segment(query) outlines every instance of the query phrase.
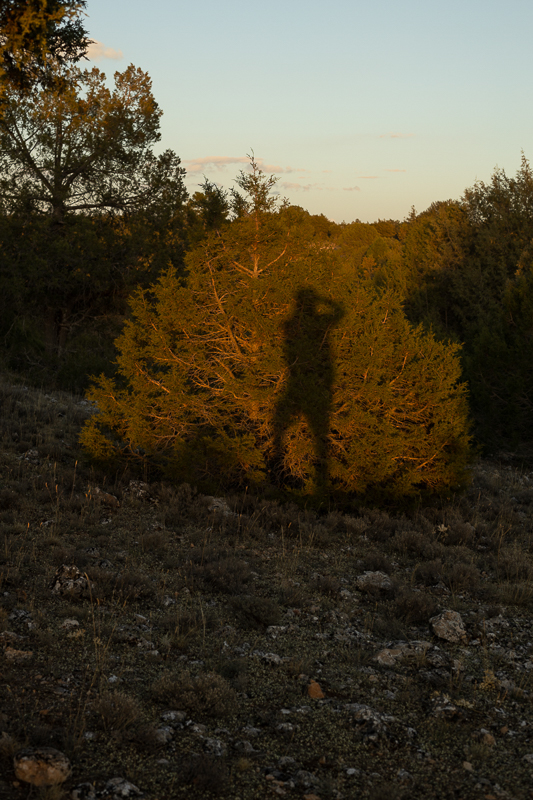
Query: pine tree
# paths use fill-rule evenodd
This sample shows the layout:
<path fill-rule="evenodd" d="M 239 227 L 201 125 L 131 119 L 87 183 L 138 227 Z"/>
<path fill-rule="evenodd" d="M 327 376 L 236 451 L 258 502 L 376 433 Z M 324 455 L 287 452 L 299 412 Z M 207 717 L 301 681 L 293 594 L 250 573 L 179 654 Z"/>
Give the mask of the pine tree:
<path fill-rule="evenodd" d="M 148 291 L 137 293 L 131 303 L 131 317 L 117 343 L 119 381 L 101 378 L 89 394 L 99 409 L 84 429 L 82 441 L 96 458 L 148 459 L 170 476 L 212 490 L 275 485 L 285 492 L 318 500 L 368 494 L 395 497 L 446 490 L 464 482 L 470 449 L 465 388 L 459 382 L 458 348 L 440 343 L 407 323 L 398 297 L 391 293 L 379 295 L 370 286 L 345 275 L 332 250 L 293 222 L 293 215 L 272 196 L 273 179 L 263 175 L 252 158 L 252 171 L 239 176 L 239 217 L 219 231 L 210 235 L 188 256 L 186 282 L 170 270 Z"/>

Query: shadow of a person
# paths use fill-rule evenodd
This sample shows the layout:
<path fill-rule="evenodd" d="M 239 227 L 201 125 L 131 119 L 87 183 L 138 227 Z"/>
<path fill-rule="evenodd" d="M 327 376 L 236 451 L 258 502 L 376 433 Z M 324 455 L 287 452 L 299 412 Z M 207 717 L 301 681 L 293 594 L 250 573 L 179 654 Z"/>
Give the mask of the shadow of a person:
<path fill-rule="evenodd" d="M 313 439 L 316 468 L 315 473 L 316 494 L 321 495 L 326 490 L 328 474 L 328 439 L 335 368 L 331 353 L 330 332 L 345 314 L 342 306 L 328 297 L 323 297 L 310 287 L 298 289 L 296 296 L 296 306 L 292 315 L 284 324 L 284 353 L 289 375 L 284 390 L 276 405 L 273 416 L 273 470 L 277 479 L 281 478 L 283 471 L 283 439 L 294 418 L 302 415 L 306 420 Z"/>

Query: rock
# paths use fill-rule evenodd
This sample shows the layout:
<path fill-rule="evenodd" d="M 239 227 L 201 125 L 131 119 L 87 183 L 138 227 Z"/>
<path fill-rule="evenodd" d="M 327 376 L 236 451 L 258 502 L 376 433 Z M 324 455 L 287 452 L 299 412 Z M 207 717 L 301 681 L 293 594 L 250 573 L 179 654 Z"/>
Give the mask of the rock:
<path fill-rule="evenodd" d="M 74 619 L 65 619 L 61 625 L 60 627 L 68 631 L 79 627 L 80 624 L 78 620 Z"/>
<path fill-rule="evenodd" d="M 22 459 L 34 465 L 39 465 L 41 462 L 38 450 L 36 449 L 30 449 L 20 456 L 19 459 L 22 460 Z"/>
<path fill-rule="evenodd" d="M 305 770 L 298 770 L 296 773 L 295 778 L 297 785 L 304 788 L 313 787 L 319 783 L 317 776 L 310 772 Z"/>
<path fill-rule="evenodd" d="M 94 785 L 88 782 L 83 782 L 85 783 L 80 784 L 73 789 L 71 795 L 72 800 L 97 800 L 97 794 Z"/>
<path fill-rule="evenodd" d="M 185 712 L 181 711 L 172 710 L 168 710 L 161 714 L 161 719 L 166 722 L 175 723 L 183 723 L 187 716 Z"/>
<path fill-rule="evenodd" d="M 229 507 L 225 499 L 220 497 L 205 496 L 205 500 L 208 502 L 208 511 L 220 511 L 223 515 L 228 516 L 237 516 Z"/>
<path fill-rule="evenodd" d="M 67 565 L 63 564 L 58 568 L 50 585 L 51 590 L 53 594 L 58 594 L 62 596 L 74 596 L 79 597 L 89 594 L 89 582 L 86 576 L 74 565 Z"/>
<path fill-rule="evenodd" d="M 435 666 L 447 665 L 449 661 L 447 657 L 440 653 L 438 648 L 432 646 L 430 642 L 416 640 L 409 642 L 399 642 L 392 647 L 383 649 L 374 656 L 374 660 L 383 666 L 393 666 L 399 661 L 417 662 L 421 665 L 426 663 Z"/>
<path fill-rule="evenodd" d="M 250 755 L 258 752 L 249 741 L 241 740 L 243 741 L 238 741 L 234 743 L 234 749 L 241 753 L 245 755 Z"/>
<path fill-rule="evenodd" d="M 91 495 L 97 500 L 101 503 L 110 507 L 118 509 L 120 507 L 120 503 L 116 497 L 110 494 L 103 491 L 98 487 L 95 487 L 90 490 Z"/>
<path fill-rule="evenodd" d="M 173 737 L 175 731 L 169 726 L 161 726 L 155 730 L 155 737 L 157 742 L 162 745 L 165 745 L 169 743 Z"/>
<path fill-rule="evenodd" d="M 16 623 L 23 624 L 23 623 L 27 625 L 30 629 L 34 624 L 30 613 L 23 609 L 14 609 L 9 616 L 9 620 Z"/>
<path fill-rule="evenodd" d="M 454 643 L 461 643 L 466 644 L 468 640 L 461 615 L 457 612 L 450 610 L 445 610 L 438 615 L 430 619 L 430 626 L 436 636 L 447 641 Z"/>
<path fill-rule="evenodd" d="M 136 499 L 143 500 L 150 499 L 150 489 L 149 485 L 145 482 L 138 480 L 130 480 L 128 487 L 124 492 L 130 495 Z"/>
<path fill-rule="evenodd" d="M 348 712 L 353 713 L 353 718 L 357 728 L 358 732 L 362 737 L 364 741 L 377 742 L 380 737 L 391 738 L 387 725 L 396 721 L 396 717 L 384 714 L 375 710 L 364 704 L 347 704 L 345 707 Z"/>
<path fill-rule="evenodd" d="M 4 645 L 5 647 L 13 645 L 23 641 L 25 638 L 11 631 L 4 631 L 0 633 L 0 644 Z"/>
<path fill-rule="evenodd" d="M 143 798 L 145 794 L 134 785 L 123 778 L 117 777 L 108 781 L 101 792 L 97 794 L 97 798 L 109 798 L 109 800 L 121 800 L 124 798 Z"/>
<path fill-rule="evenodd" d="M 283 661 L 282 657 L 275 653 L 266 653 L 262 651 L 254 651 L 253 655 L 260 658 L 263 662 L 269 664 L 273 666 L 279 666 Z"/>
<path fill-rule="evenodd" d="M 227 751 L 227 747 L 225 743 L 220 739 L 214 738 L 204 738 L 204 748 L 205 752 L 216 757 L 221 757 L 226 755 Z"/>
<path fill-rule="evenodd" d="M 310 698 L 315 699 L 322 699 L 325 697 L 324 693 L 321 688 L 319 683 L 314 680 L 311 680 L 308 686 L 308 694 Z"/>
<path fill-rule="evenodd" d="M 14 769 L 17 779 L 35 786 L 49 786 L 61 784 L 71 775 L 71 766 L 68 758 L 60 751 L 50 747 L 37 747 L 35 748 L 25 748 L 16 753 L 14 757 Z"/>
<path fill-rule="evenodd" d="M 431 699 L 433 707 L 433 716 L 444 719 L 448 721 L 462 721 L 464 718 L 464 708 L 468 708 L 468 704 L 464 703 L 459 708 L 459 704 L 454 704 L 448 695 L 444 693 L 440 694 L 435 694 Z"/>
<path fill-rule="evenodd" d="M 18 650 L 8 646 L 4 651 L 4 655 L 7 659 L 12 661 L 19 662 L 28 660 L 33 657 L 33 651 L 26 651 Z"/>
<path fill-rule="evenodd" d="M 357 587 L 360 591 L 369 592 L 373 592 L 380 591 L 387 592 L 392 589 L 392 583 L 388 575 L 380 571 L 373 572 L 368 571 L 356 577 L 356 582 Z"/>

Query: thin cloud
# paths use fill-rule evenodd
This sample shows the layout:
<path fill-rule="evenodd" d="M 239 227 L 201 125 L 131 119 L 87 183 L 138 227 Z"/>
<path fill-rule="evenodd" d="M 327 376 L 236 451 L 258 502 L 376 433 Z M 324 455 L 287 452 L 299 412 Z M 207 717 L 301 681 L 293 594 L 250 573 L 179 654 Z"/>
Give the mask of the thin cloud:
<path fill-rule="evenodd" d="M 352 186 L 350 187 L 343 187 L 343 190 L 346 191 L 361 191 L 360 187 L 356 186 Z"/>
<path fill-rule="evenodd" d="M 408 171 L 404 169 L 403 169 L 385 169 L 386 172 L 397 173 L 404 173 Z"/>
<path fill-rule="evenodd" d="M 189 173 L 202 172 L 208 169 L 215 169 L 219 171 L 225 168 L 226 166 L 236 164 L 247 164 L 249 160 L 245 157 L 218 157 L 207 157 L 185 161 L 183 163 L 185 164 L 186 168 Z"/>
<path fill-rule="evenodd" d="M 218 171 L 224 170 L 228 166 L 238 164 L 249 168 L 249 158 L 245 156 L 239 157 L 232 157 L 212 156 L 188 160 L 183 162 L 186 168 L 189 173 L 203 172 L 209 169 L 214 169 Z M 303 173 L 309 171 L 302 168 L 284 167 L 280 165 L 268 164 L 262 158 L 255 158 L 256 163 L 263 172 L 271 174 L 276 174 Z"/>
<path fill-rule="evenodd" d="M 410 133 L 406 134 L 404 133 L 400 133 L 390 132 L 392 133 L 383 134 L 378 137 L 381 138 L 397 138 L 401 139 L 408 138 L 413 138 L 414 134 Z"/>
<path fill-rule="evenodd" d="M 123 58 L 123 52 L 110 47 L 105 46 L 103 43 L 93 40 L 89 45 L 87 53 L 89 59 L 96 62 L 104 59 L 119 60 Z"/>
<path fill-rule="evenodd" d="M 322 188 L 317 184 L 304 184 L 293 182 L 284 182 L 280 184 L 280 187 L 286 190 L 302 191 L 306 192 L 312 189 L 316 190 L 320 190 Z"/>
<path fill-rule="evenodd" d="M 369 175 L 365 176 L 358 176 L 359 179 L 378 179 L 378 176 L 376 175 Z"/>

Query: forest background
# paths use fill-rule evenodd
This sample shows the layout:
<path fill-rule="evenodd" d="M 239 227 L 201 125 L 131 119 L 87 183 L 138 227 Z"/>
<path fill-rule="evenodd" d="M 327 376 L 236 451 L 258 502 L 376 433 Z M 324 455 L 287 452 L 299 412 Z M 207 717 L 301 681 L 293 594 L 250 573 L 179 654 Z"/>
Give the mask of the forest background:
<path fill-rule="evenodd" d="M 115 76 L 113 89 L 99 70 L 79 67 L 89 39 L 78 14 L 85 4 L 52 0 L 42 5 L 13 2 L 6 3 L 0 21 L 4 37 L 0 130 L 0 355 L 3 367 L 34 383 L 84 393 L 95 375 L 123 379 L 128 337 L 117 340 L 126 323 L 140 322 L 139 297 L 159 302 L 156 288 L 171 276 L 175 287 L 191 286 L 218 247 L 248 248 L 248 257 L 261 241 L 262 255 L 279 246 L 274 263 L 289 240 L 309 275 L 324 280 L 324 261 L 341 294 L 348 283 L 372 298 L 366 318 L 371 322 L 382 314 L 384 297 L 407 323 L 404 336 L 426 334 L 460 359 L 461 376 L 453 380 L 466 382 L 475 442 L 488 452 L 510 450 L 529 457 L 533 435 L 533 378 L 531 373 L 533 320 L 533 173 L 525 154 L 515 177 L 497 168 L 488 184 L 477 182 L 458 199 L 435 203 L 422 213 L 412 213 L 407 219 L 337 224 L 276 198 L 274 180 L 258 172 L 252 154 L 250 172 L 238 175 L 235 189 L 228 193 L 206 180 L 191 197 L 185 189 L 180 158 L 171 150 L 155 156 L 162 112 L 153 96 L 149 75 L 133 65 Z M 196 322 L 203 326 L 212 310 L 206 302 L 195 305 Z M 245 239 L 254 227 L 262 226 L 261 237 Z M 464 420 L 460 421 L 461 436 L 467 434 Z"/>

